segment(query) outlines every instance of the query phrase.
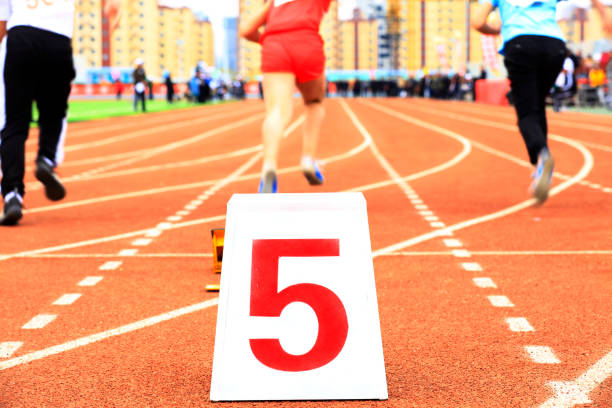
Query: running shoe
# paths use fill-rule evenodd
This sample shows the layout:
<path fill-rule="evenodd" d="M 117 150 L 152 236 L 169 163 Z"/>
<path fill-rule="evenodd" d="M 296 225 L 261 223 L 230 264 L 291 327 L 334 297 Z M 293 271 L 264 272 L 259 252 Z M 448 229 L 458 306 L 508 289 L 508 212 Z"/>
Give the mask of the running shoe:
<path fill-rule="evenodd" d="M 63 199 L 66 195 L 66 191 L 60 180 L 55 173 L 52 165 L 47 162 L 44 158 L 41 157 L 36 160 L 36 168 L 35 177 L 45 186 L 45 193 L 48 199 L 52 201 L 58 201 Z"/>
<path fill-rule="evenodd" d="M 302 171 L 304 175 L 308 181 L 310 185 L 319 185 L 323 184 L 324 180 L 323 176 L 321 172 L 317 161 L 307 158 L 303 158 L 302 161 Z"/>
<path fill-rule="evenodd" d="M 20 197 L 16 189 L 13 195 L 12 193 L 10 198 L 5 202 L 2 216 L 0 219 L 0 225 L 9 226 L 16 225 L 22 217 L 22 203 L 19 197 Z M 9 195 L 6 196 L 9 197 Z"/>
<path fill-rule="evenodd" d="M 271 170 L 266 171 L 261 180 L 259 187 L 259 193 L 277 193 L 278 189 L 277 177 L 275 171 Z"/>
<path fill-rule="evenodd" d="M 536 169 L 532 176 L 534 180 L 531 187 L 531 190 L 535 199 L 541 204 L 547 200 L 548 196 L 554 168 L 554 160 L 551 156 L 547 148 L 543 148 L 539 155 Z"/>

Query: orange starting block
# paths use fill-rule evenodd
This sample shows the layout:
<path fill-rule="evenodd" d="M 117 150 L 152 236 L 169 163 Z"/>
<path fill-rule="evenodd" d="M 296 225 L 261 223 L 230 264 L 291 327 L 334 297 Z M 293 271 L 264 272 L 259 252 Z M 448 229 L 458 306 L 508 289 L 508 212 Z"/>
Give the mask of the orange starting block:
<path fill-rule="evenodd" d="M 212 246 L 213 268 L 213 273 L 221 273 L 222 265 L 224 242 L 225 229 L 220 228 L 220 229 L 211 229 L 212 241 Z"/>

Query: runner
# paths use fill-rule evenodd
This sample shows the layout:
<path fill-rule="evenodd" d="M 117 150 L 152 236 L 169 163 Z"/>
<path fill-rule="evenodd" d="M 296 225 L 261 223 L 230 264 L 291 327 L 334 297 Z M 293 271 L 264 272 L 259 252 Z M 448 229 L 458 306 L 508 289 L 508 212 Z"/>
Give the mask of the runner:
<path fill-rule="evenodd" d="M 293 95 L 296 84 L 302 95 L 306 110 L 306 116 L 303 128 L 303 153 L 301 164 L 303 173 L 311 185 L 323 184 L 323 177 L 319 167 L 314 158 L 321 126 L 325 113 L 323 105 L 326 84 L 324 75 L 325 59 L 323 48 L 323 41 L 319 34 L 320 23 L 332 0 L 270 0 L 254 16 L 240 27 L 240 35 L 248 40 L 260 43 L 262 48 L 263 91 L 266 109 L 266 116 L 263 126 L 264 157 L 261 182 L 259 188 L 259 193 L 276 193 L 278 189 L 277 180 L 277 161 L 280 144 L 283 134 L 291 119 L 293 111 Z M 265 23 L 265 32 L 259 30 Z"/>
<path fill-rule="evenodd" d="M 480 0 L 481 4 L 472 17 L 472 27 L 484 34 L 496 35 L 501 34 L 504 43 L 500 52 L 505 57 L 504 62 L 508 72 L 520 131 L 526 145 L 531 163 L 536 166 L 530 190 L 540 205 L 547 199 L 554 166 L 554 161 L 549 151 L 547 140 L 548 131 L 545 107 L 545 99 L 561 70 L 566 56 L 566 49 L 564 37 L 556 21 L 557 0 Z M 605 30 L 612 33 L 612 16 L 599 0 L 592 0 L 593 5 L 599 13 L 603 21 Z M 490 15 L 497 7 L 500 11 L 501 21 L 497 19 L 488 21 Z"/>
<path fill-rule="evenodd" d="M 64 199 L 66 191 L 53 169 L 63 161 L 63 143 L 66 132 L 66 118 L 71 82 L 75 75 L 72 58 L 71 38 L 73 33 L 74 0 L 0 0 L 0 32 L 3 36 L 0 51 L 0 154 L 3 175 L 1 188 L 4 199 L 4 209 L 0 225 L 15 225 L 21 220 L 24 193 L 25 147 L 32 115 L 32 103 L 36 101 L 39 114 L 38 123 L 40 132 L 35 177 L 44 184 L 46 196 L 52 201 Z M 118 21 L 119 0 L 108 0 L 107 9 L 111 23 L 115 27 Z M 38 75 L 41 67 L 45 67 L 45 76 Z"/>

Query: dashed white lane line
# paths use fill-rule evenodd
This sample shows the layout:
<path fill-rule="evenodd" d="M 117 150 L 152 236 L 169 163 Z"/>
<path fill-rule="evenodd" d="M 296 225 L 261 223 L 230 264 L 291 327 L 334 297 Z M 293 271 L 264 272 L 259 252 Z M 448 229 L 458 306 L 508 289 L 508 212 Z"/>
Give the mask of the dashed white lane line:
<path fill-rule="evenodd" d="M 444 239 L 443 241 L 445 245 L 446 246 L 450 248 L 458 248 L 463 246 L 463 245 L 460 240 L 454 239 Z"/>
<path fill-rule="evenodd" d="M 556 356 L 551 348 L 546 346 L 525 346 L 525 350 L 531 359 L 535 362 L 541 364 L 560 364 L 560 360 Z"/>
<path fill-rule="evenodd" d="M 488 298 L 491 304 L 495 307 L 512 307 L 516 306 L 508 299 L 508 297 L 501 295 L 491 295 L 493 296 L 488 296 Z"/>
<path fill-rule="evenodd" d="M 423 216 L 430 216 L 434 215 L 433 211 L 429 210 L 423 210 L 419 211 L 419 214 Z"/>
<path fill-rule="evenodd" d="M 152 239 L 148 238 L 142 238 L 140 239 L 134 240 L 131 244 L 134 246 L 145 246 L 149 245 L 152 241 Z"/>
<path fill-rule="evenodd" d="M 565 382 L 565 381 L 552 382 L 548 384 L 555 391 L 555 395 L 544 403 L 538 408 L 570 408 L 576 405 L 592 403 L 589 394 L 609 378 L 612 377 L 612 351 L 611 351 L 574 381 Z"/>
<path fill-rule="evenodd" d="M 214 298 L 203 302 L 162 314 L 133 323 L 113 329 L 67 342 L 5 361 L 0 361 L 0 371 L 24 364 L 50 356 L 78 348 L 112 337 L 117 336 L 155 325 L 182 316 L 210 308 L 218 304 L 218 298 Z"/>
<path fill-rule="evenodd" d="M 39 329 L 43 328 L 56 319 L 57 315 L 47 314 L 40 314 L 31 319 L 31 320 L 21 327 L 23 329 L 30 330 Z"/>
<path fill-rule="evenodd" d="M 193 204 L 189 204 L 185 206 L 185 209 L 188 210 L 192 211 L 197 209 L 198 207 L 198 206 Z"/>
<path fill-rule="evenodd" d="M 424 204 L 419 204 L 414 207 L 418 210 L 427 210 L 428 208 L 428 206 Z"/>
<path fill-rule="evenodd" d="M 473 278 L 473 281 L 476 286 L 480 288 L 497 288 L 497 286 L 494 281 L 490 278 L 486 277 L 481 277 L 477 278 Z"/>
<path fill-rule="evenodd" d="M 185 210 L 184 210 L 177 211 L 177 215 L 182 217 L 190 215 L 190 211 Z"/>
<path fill-rule="evenodd" d="M 469 272 L 476 272 L 481 271 L 483 270 L 482 266 L 478 263 L 474 262 L 464 262 L 466 263 L 462 263 L 461 265 L 463 269 Z"/>
<path fill-rule="evenodd" d="M 103 280 L 103 277 L 99 276 L 91 276 L 85 278 L 76 285 L 78 286 L 85 287 L 89 287 L 96 286 L 99 282 Z"/>
<path fill-rule="evenodd" d="M 0 358 L 8 358 L 12 356 L 23 344 L 23 342 L 2 342 L 4 343 L 0 343 Z"/>
<path fill-rule="evenodd" d="M 73 294 L 65 294 L 63 295 L 55 301 L 54 300 L 53 305 L 63 305 L 61 306 L 67 305 L 71 305 L 83 295 L 76 293 Z"/>
<path fill-rule="evenodd" d="M 124 249 L 118 252 L 118 256 L 133 256 L 137 254 L 138 253 L 138 249 Z"/>
<path fill-rule="evenodd" d="M 162 231 L 159 229 L 151 229 L 145 233 L 145 236 L 148 237 L 153 238 L 158 237 L 161 235 Z"/>
<path fill-rule="evenodd" d="M 435 221 L 439 221 L 440 220 L 439 217 L 438 217 L 434 215 L 429 215 L 424 217 L 425 220 L 431 222 Z"/>
<path fill-rule="evenodd" d="M 172 222 L 177 222 L 182 220 L 182 216 L 177 214 L 178 215 L 175 215 L 167 217 L 167 221 Z"/>
<path fill-rule="evenodd" d="M 432 222 L 430 223 L 431 227 L 436 228 L 445 228 L 446 226 L 446 224 L 442 222 Z"/>
<path fill-rule="evenodd" d="M 471 257 L 471 254 L 468 250 L 464 249 L 456 249 L 452 251 L 453 256 L 460 258 L 467 258 Z"/>
<path fill-rule="evenodd" d="M 506 322 L 508 325 L 510 330 L 514 332 L 531 332 L 535 331 L 531 324 L 530 324 L 526 318 L 521 317 L 519 318 L 505 318 Z"/>
<path fill-rule="evenodd" d="M 155 228 L 158 230 L 164 230 L 171 229 L 173 226 L 173 224 L 168 222 L 161 222 L 163 223 L 159 223 Z"/>
<path fill-rule="evenodd" d="M 99 267 L 99 270 L 104 271 L 115 270 L 121 266 L 122 265 L 122 261 L 108 261 Z"/>

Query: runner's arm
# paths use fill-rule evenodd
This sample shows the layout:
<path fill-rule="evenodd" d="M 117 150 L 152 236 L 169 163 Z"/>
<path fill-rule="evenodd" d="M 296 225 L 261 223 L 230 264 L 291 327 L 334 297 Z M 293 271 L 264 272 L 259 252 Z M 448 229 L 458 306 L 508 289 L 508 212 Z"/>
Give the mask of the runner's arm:
<path fill-rule="evenodd" d="M 599 0 L 592 0 L 592 4 L 600 16 L 602 21 L 604 31 L 611 35 L 612 35 L 612 11 L 608 8 Z"/>
<path fill-rule="evenodd" d="M 489 2 L 482 2 L 478 7 L 472 15 L 471 20 L 471 24 L 472 28 L 484 34 L 491 35 L 496 35 L 500 34 L 501 30 L 501 23 L 498 18 L 492 21 L 488 21 L 488 16 L 492 13 L 494 9 L 494 5 Z"/>
<path fill-rule="evenodd" d="M 264 25 L 266 21 L 269 12 L 273 6 L 274 2 L 273 0 L 268 0 L 251 18 L 245 21 L 240 24 L 239 33 L 240 36 L 250 41 L 255 42 L 259 42 L 261 34 L 260 27 Z"/>

